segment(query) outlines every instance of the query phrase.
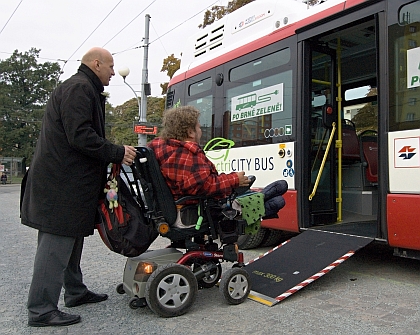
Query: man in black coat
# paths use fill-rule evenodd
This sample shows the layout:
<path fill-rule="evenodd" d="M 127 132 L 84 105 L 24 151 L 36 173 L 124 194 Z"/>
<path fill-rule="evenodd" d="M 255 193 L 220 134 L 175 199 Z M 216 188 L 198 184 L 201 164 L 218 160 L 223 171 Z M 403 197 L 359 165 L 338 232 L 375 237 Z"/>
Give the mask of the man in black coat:
<path fill-rule="evenodd" d="M 105 105 L 104 86 L 108 86 L 111 77 L 115 75 L 113 57 L 107 50 L 100 48 L 92 48 L 83 57 L 77 73 L 56 88 L 49 99 L 43 119 L 41 131 L 22 195 L 21 220 L 24 225 L 38 229 L 38 245 L 35 257 L 33 276 L 28 299 L 28 326 L 62 326 L 76 323 L 81 320 L 80 316 L 61 312 L 57 306 L 62 286 L 65 289 L 64 298 L 66 307 L 73 307 L 88 303 L 96 303 L 107 299 L 107 294 L 96 294 L 88 290 L 83 281 L 80 263 L 84 238 L 93 234 L 98 200 L 103 194 L 103 189 L 106 180 L 107 166 L 110 162 L 130 165 L 135 157 L 135 147 L 116 145 L 105 139 Z"/>

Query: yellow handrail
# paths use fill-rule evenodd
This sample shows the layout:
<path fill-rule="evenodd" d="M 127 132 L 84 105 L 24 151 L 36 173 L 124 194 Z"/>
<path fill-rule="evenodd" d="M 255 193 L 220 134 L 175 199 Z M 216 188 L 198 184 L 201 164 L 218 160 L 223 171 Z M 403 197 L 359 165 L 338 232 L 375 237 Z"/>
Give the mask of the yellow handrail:
<path fill-rule="evenodd" d="M 324 156 L 316 179 L 314 187 L 311 194 L 309 196 L 309 201 L 312 201 L 313 197 L 315 196 L 318 185 L 324 168 L 325 162 L 327 158 L 334 136 L 336 128 L 336 124 L 334 121 L 332 124 L 332 128 L 330 136 Z"/>

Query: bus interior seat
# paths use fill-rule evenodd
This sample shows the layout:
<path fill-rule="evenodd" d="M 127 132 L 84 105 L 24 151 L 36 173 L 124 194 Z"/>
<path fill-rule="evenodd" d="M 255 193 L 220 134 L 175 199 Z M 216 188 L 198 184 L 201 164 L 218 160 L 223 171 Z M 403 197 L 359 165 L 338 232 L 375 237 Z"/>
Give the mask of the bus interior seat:
<path fill-rule="evenodd" d="M 353 122 L 347 119 L 342 119 L 342 157 L 343 163 L 351 164 L 352 163 L 361 161 L 361 155 L 360 150 L 359 139 L 357 135 L 355 126 Z"/>
<path fill-rule="evenodd" d="M 378 151 L 377 132 L 373 130 L 366 130 L 359 135 L 361 145 L 363 164 L 366 168 L 366 178 L 369 182 L 373 184 L 377 184 L 378 180 Z"/>

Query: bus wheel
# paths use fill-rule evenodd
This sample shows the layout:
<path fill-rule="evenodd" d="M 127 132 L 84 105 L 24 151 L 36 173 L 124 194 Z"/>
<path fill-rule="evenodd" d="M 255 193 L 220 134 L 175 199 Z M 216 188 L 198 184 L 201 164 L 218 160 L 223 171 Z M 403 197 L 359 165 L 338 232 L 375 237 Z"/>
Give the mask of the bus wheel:
<path fill-rule="evenodd" d="M 261 243 L 265 235 L 266 231 L 266 229 L 260 227 L 256 233 L 252 235 L 248 234 L 242 235 L 238 237 L 238 239 L 237 244 L 239 248 L 243 250 L 250 249 L 258 247 Z"/>
<path fill-rule="evenodd" d="M 284 235 L 283 231 L 274 229 L 266 229 L 266 232 L 260 245 L 260 247 L 268 247 L 277 245 L 281 240 Z"/>
<path fill-rule="evenodd" d="M 276 232 L 277 233 L 271 233 L 274 235 L 268 236 L 268 238 L 273 238 L 272 239 L 273 244 L 269 245 L 268 244 L 268 239 L 266 241 L 267 236 L 264 236 L 262 243 L 261 242 L 260 247 L 264 247 L 273 246 L 273 247 L 277 246 L 286 241 L 298 235 L 300 233 L 278 230 L 272 230 Z M 278 238 L 276 239 L 275 235 L 279 234 Z"/>

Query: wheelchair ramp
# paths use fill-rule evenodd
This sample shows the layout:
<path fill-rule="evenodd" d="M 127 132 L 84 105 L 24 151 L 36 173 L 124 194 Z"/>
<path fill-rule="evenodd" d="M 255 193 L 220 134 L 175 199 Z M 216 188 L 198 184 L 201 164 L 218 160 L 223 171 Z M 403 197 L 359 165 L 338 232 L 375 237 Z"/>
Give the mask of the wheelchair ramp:
<path fill-rule="evenodd" d="M 249 297 L 251 299 L 269 306 L 273 306 L 314 281 L 345 261 L 357 251 L 372 242 L 374 238 L 368 238 L 316 230 L 308 230 L 274 248 L 258 258 L 252 260 L 246 264 L 245 269 L 249 274 L 251 278 L 251 291 Z"/>

